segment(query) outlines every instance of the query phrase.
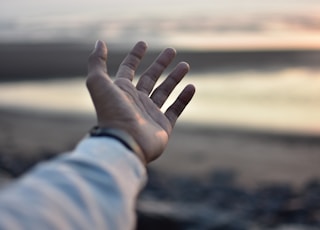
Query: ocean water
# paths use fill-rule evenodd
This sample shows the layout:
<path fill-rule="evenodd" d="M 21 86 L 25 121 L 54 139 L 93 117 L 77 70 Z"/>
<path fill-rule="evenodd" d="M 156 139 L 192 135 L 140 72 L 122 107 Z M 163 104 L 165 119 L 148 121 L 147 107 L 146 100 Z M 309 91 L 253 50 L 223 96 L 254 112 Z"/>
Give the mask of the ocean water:
<path fill-rule="evenodd" d="M 169 105 L 182 89 L 184 85 L 191 83 L 195 85 L 197 89 L 196 95 L 181 117 L 181 122 L 210 126 L 223 126 L 266 130 L 280 132 L 292 132 L 310 134 L 320 134 L 320 71 L 301 68 L 289 68 L 274 72 L 266 72 L 248 71 L 217 73 L 197 74 L 191 74 L 184 79 L 182 83 L 173 93 L 170 100 L 164 105 L 163 110 Z M 93 116 L 94 110 L 88 93 L 85 86 L 85 77 L 60 80 L 31 81 L 4 83 L 0 84 L 0 108 L 22 109 L 53 113 Z"/>

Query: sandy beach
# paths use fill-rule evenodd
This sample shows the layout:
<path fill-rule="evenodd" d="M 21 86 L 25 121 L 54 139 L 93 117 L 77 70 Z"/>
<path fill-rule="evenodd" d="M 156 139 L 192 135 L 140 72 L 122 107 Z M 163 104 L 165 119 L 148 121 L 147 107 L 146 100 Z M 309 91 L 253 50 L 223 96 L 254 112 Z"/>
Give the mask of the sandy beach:
<path fill-rule="evenodd" d="M 168 176 L 184 176 L 200 178 L 216 171 L 230 171 L 235 173 L 238 185 L 254 187 L 264 184 L 281 183 L 301 186 L 313 179 L 320 178 L 319 164 L 320 160 L 320 136 L 305 136 L 290 134 L 268 133 L 260 131 L 246 130 L 240 130 L 224 127 L 203 127 L 179 122 L 165 153 L 158 161 L 149 166 Z M 47 114 L 28 111 L 18 111 L 0 110 L 0 126 L 3 131 L 0 136 L 1 162 L 1 167 L 6 167 L 15 173 L 21 172 L 38 161 L 72 149 L 95 123 L 95 118 L 58 114 Z"/>

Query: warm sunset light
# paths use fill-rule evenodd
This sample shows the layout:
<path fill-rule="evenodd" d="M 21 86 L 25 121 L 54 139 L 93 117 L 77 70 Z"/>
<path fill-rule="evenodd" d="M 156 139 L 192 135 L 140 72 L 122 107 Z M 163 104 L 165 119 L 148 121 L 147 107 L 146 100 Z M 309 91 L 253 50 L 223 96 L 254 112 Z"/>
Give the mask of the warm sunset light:
<path fill-rule="evenodd" d="M 0 229 L 99 229 L 174 230 L 178 229 L 211 230 L 313 230 L 320 228 L 320 0 L 75 0 L 0 0 Z M 99 84 L 99 76 L 104 78 L 104 85 Z M 104 51 L 104 41 L 107 47 L 107 58 Z"/>
<path fill-rule="evenodd" d="M 289 33 L 285 34 L 269 33 L 251 34 L 232 32 L 227 34 L 211 33 L 205 33 L 200 36 L 193 33 L 179 34 L 170 37 L 168 43 L 173 44 L 178 48 L 207 51 L 212 50 L 230 50 L 228 51 L 237 50 L 320 50 L 320 32 L 308 33 L 308 32 L 300 34 Z"/>
<path fill-rule="evenodd" d="M 308 2 L 284 0 L 273 2 L 267 2 L 256 0 L 248 0 L 237 3 L 231 0 L 223 1 L 211 1 L 201 0 L 194 3 L 185 3 L 185 1 L 151 1 L 141 0 L 133 2 L 128 0 L 116 1 L 68 1 L 67 5 L 65 1 L 44 2 L 37 0 L 30 1 L 10 1 L 0 3 L 1 10 L 0 21 L 1 32 L 0 37 L 0 42 L 68 42 L 72 41 L 83 42 L 94 42 L 97 37 L 107 40 L 110 44 L 119 45 L 124 48 L 138 40 L 145 40 L 154 47 L 162 47 L 166 45 L 188 49 L 215 50 L 300 49 L 320 49 L 320 19 L 319 15 L 320 5 L 313 1 Z"/>

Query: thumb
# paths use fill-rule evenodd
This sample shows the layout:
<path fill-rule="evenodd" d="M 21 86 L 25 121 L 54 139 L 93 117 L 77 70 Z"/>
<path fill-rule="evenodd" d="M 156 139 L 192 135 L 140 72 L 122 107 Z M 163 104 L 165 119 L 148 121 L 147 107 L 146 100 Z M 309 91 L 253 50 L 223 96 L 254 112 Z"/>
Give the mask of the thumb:
<path fill-rule="evenodd" d="M 107 61 L 107 48 L 104 42 L 98 40 L 95 45 L 94 49 L 90 55 L 88 59 L 88 72 L 87 79 L 86 83 L 90 93 L 91 93 L 97 90 L 97 88 L 101 90 L 101 86 L 105 86 L 106 83 L 110 83 L 110 80 L 107 74 L 106 59 Z"/>
<path fill-rule="evenodd" d="M 95 45 L 94 49 L 90 55 L 88 61 L 88 78 L 94 75 L 105 73 L 107 73 L 106 61 L 107 59 L 107 48 L 104 42 L 100 40 L 98 40 Z"/>

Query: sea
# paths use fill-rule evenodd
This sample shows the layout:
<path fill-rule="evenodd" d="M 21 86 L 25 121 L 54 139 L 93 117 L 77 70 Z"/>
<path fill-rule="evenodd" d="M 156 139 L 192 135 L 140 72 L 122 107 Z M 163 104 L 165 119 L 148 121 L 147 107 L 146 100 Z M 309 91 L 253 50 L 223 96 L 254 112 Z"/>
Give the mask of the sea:
<path fill-rule="evenodd" d="M 0 43 L 20 44 L 73 43 L 93 44 L 98 39 L 102 39 L 122 50 L 128 50 L 136 40 L 144 40 L 148 42 L 150 49 L 159 49 L 168 45 L 180 50 L 211 52 L 249 52 L 268 51 L 269 53 L 283 51 L 311 52 L 320 50 L 320 2 L 316 0 L 283 0 L 273 1 L 251 0 L 236 1 L 228 0 L 199 0 L 195 1 L 169 0 L 156 1 L 138 0 L 134 1 L 124 0 L 94 0 L 90 1 L 72 0 L 67 1 L 15 0 L 13 1 L 0 1 Z M 274 69 L 257 68 L 254 61 L 242 69 L 224 68 L 218 70 L 194 71 L 189 74 L 173 94 L 174 99 L 185 84 L 193 83 L 197 89 L 195 97 L 181 117 L 181 122 L 209 126 L 225 126 L 269 130 L 283 132 L 294 132 L 320 135 L 320 70 L 314 65 L 308 65 L 309 56 L 304 56 L 303 63 L 296 66 L 291 64 Z M 72 76 L 72 78 L 35 81 L 4 82 L 0 83 L 0 108 L 10 108 L 61 113 L 72 113 L 92 116 L 94 111 L 90 98 L 86 90 L 84 76 Z M 172 102 L 170 101 L 164 106 L 163 110 Z M 316 62 L 311 58 L 309 62 Z"/>

